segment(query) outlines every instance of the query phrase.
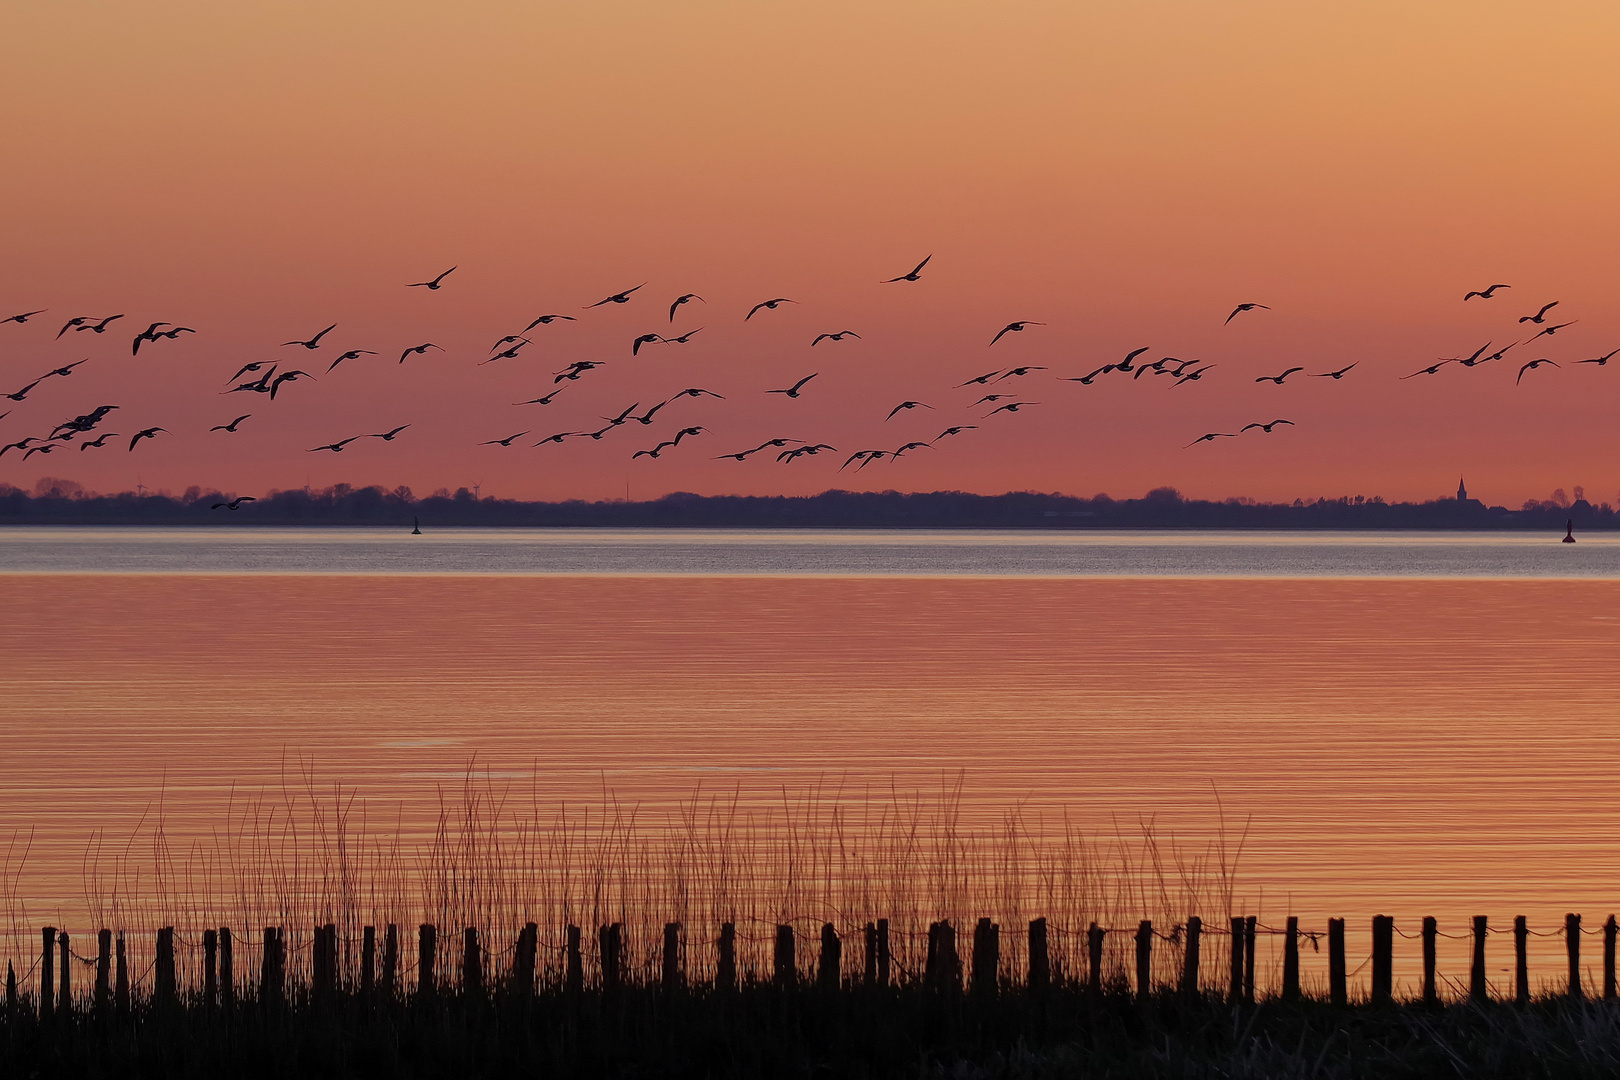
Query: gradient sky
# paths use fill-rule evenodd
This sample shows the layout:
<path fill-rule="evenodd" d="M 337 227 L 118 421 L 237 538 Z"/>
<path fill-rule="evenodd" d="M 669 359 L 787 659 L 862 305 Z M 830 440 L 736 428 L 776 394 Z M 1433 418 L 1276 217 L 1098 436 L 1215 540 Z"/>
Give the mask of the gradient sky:
<path fill-rule="evenodd" d="M 1198 497 L 1440 496 L 1466 474 L 1472 494 L 1508 505 L 1579 484 L 1595 502 L 1620 491 L 1611 415 L 1620 367 L 1570 364 L 1620 347 L 1620 72 L 1611 61 L 1620 15 L 1614 4 L 1197 2 L 655 3 L 86 2 L 21 0 L 8 6 L 8 60 L 1 66 L 0 313 L 50 308 L 28 325 L 0 325 L 0 390 L 14 390 L 56 364 L 90 358 L 72 377 L 47 379 L 0 424 L 8 443 L 105 402 L 121 405 L 103 431 L 164 425 L 167 440 L 0 459 L 0 483 L 68 476 L 94 489 L 215 487 L 237 492 L 346 482 L 542 498 L 652 497 L 673 490 L 799 495 L 831 487 L 1137 494 L 1166 483 Z M 1398 382 L 1427 363 L 1521 337 L 1517 318 L 1556 298 L 1576 325 L 1490 366 Z M 1164 379 L 1062 383 L 1140 346 L 1217 365 L 1203 382 L 1169 390 Z M 717 390 L 725 402 L 678 402 L 651 424 L 537 449 L 526 444 L 692 385 Z M 981 421 L 956 382 L 1013 363 L 1049 366 L 1013 383 L 1038 408 Z M 269 357 L 317 374 L 277 396 L 216 396 L 236 366 Z M 788 464 L 712 460 L 777 435 L 829 442 L 843 452 Z M 895 462 L 836 472 L 850 451 L 930 438 L 957 422 L 981 427 Z M 548 311 L 580 318 L 539 328 L 521 358 L 479 366 L 492 341 Z M 687 345 L 628 350 L 637 333 L 667 331 L 670 299 L 700 293 L 673 325 L 704 330 Z M 544 407 L 510 404 L 545 392 L 556 369 L 578 359 L 610 361 Z M 129 355 L 130 335 L 156 319 L 197 327 L 197 335 Z M 1197 435 L 1279 417 L 1298 426 L 1182 449 Z M 713 430 L 654 461 L 629 458 L 690 422 Z M 53 335 L 69 316 L 120 313 L 119 333 Z M 402 437 L 314 455 L 308 447 L 405 423 Z M 1295 363 L 1320 372 L 1355 361 L 1349 377 L 1254 383 Z M 336 321 L 326 350 L 280 348 Z M 583 311 L 581 306 L 644 281 L 632 303 Z M 797 402 L 762 393 L 820 372 Z M 778 295 L 802 302 L 742 321 L 752 304 Z M 378 349 L 327 376 L 324 366 L 344 348 Z M 879 286 L 932 253 L 921 282 Z M 448 349 L 396 364 L 400 349 L 425 340 Z M 458 265 L 439 293 L 403 287 Z M 1488 303 L 1461 297 L 1494 281 L 1513 285 Z M 1011 319 L 1048 323 L 985 345 Z M 206 432 L 244 411 L 254 414 L 236 436 Z M 809 347 L 816 333 L 845 329 L 864 338 Z M 1515 378 L 1520 363 L 1544 355 L 1564 364 Z M 937 407 L 883 420 L 906 397 Z M 1242 300 L 1272 305 L 1221 325 Z M 473 444 L 529 429 L 511 449 Z"/>

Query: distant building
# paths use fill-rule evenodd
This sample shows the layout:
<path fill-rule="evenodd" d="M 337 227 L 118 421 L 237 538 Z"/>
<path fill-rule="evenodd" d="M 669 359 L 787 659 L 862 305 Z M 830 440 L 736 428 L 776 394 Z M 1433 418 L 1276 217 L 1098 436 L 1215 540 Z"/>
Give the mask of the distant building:
<path fill-rule="evenodd" d="M 1467 502 L 1469 498 L 1461 475 L 1459 481 L 1459 486 L 1457 494 L 1457 501 L 1460 503 Z"/>

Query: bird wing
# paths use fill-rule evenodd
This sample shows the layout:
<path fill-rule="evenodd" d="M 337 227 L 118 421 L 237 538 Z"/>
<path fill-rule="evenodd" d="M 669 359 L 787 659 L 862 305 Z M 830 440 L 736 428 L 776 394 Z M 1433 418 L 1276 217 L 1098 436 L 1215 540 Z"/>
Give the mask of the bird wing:
<path fill-rule="evenodd" d="M 745 317 L 745 322 L 751 319 L 752 315 L 762 308 L 768 306 L 766 305 L 772 302 L 768 301 L 754 305 Z"/>
<path fill-rule="evenodd" d="M 793 390 L 797 391 L 819 374 L 814 372 L 811 376 L 807 376 L 800 380 L 793 386 Z"/>
<path fill-rule="evenodd" d="M 1018 324 L 1014 323 L 1005 327 L 997 333 L 989 344 L 993 346 L 1003 335 L 1013 329 L 1013 327 Z"/>

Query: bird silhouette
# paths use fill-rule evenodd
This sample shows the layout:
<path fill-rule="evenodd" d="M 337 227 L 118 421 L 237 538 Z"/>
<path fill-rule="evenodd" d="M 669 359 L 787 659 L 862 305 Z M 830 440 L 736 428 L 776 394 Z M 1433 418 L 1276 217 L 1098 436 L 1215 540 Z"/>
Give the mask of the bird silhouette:
<path fill-rule="evenodd" d="M 47 377 L 43 376 L 31 382 L 14 393 L 4 394 L 0 394 L 1 397 L 17 402 L 23 401 L 29 392 Z"/>
<path fill-rule="evenodd" d="M 1528 371 L 1534 370 L 1543 365 L 1557 367 L 1561 367 L 1556 362 L 1546 358 L 1540 358 L 1527 363 L 1520 368 L 1516 381 L 1516 386 L 1520 383 L 1524 374 Z"/>
<path fill-rule="evenodd" d="M 442 347 L 430 342 L 407 348 L 400 353 L 399 363 L 403 363 L 408 356 L 412 354 L 424 354 L 429 349 L 437 349 L 443 351 Z"/>
<path fill-rule="evenodd" d="M 1132 350 L 1125 356 L 1123 360 L 1112 365 L 1112 369 L 1127 373 L 1133 372 L 1132 364 L 1135 358 L 1148 351 L 1152 346 L 1148 346 Z"/>
<path fill-rule="evenodd" d="M 802 387 L 811 380 L 816 377 L 818 373 L 813 373 L 801 379 L 790 387 L 785 389 L 777 389 L 767 390 L 766 393 L 782 394 L 790 398 L 798 399 Z"/>
<path fill-rule="evenodd" d="M 72 374 L 74 368 L 88 361 L 86 360 L 80 360 L 48 371 L 42 378 L 48 378 L 52 376 L 68 376 Z"/>
<path fill-rule="evenodd" d="M 752 449 L 740 452 L 720 455 L 715 460 L 730 459 L 742 461 L 751 455 L 758 453 L 768 448 L 776 447 L 778 448 L 786 446 L 789 442 L 804 442 L 802 440 L 787 438 L 775 438 L 766 441 L 759 446 Z"/>
<path fill-rule="evenodd" d="M 1003 372 L 997 379 L 998 382 L 1010 377 L 1020 377 L 1028 374 L 1029 372 L 1037 370 L 1048 370 L 1043 366 L 1021 366 Z"/>
<path fill-rule="evenodd" d="M 580 434 L 575 432 L 562 432 L 547 437 L 533 445 L 537 447 L 550 443 L 560 443 L 565 439 Z"/>
<path fill-rule="evenodd" d="M 677 432 L 673 440 L 673 444 L 678 446 L 682 438 L 706 433 L 710 430 L 701 426 L 690 426 L 681 429 Z"/>
<path fill-rule="evenodd" d="M 1271 309 L 1266 305 L 1257 303 L 1248 302 L 1238 304 L 1228 316 L 1223 325 L 1229 324 L 1236 315 L 1242 313 L 1251 311 L 1256 309 L 1267 310 Z"/>
<path fill-rule="evenodd" d="M 161 433 L 169 433 L 166 429 L 159 427 L 150 427 L 142 430 L 136 433 L 131 439 L 129 446 L 129 451 L 133 451 L 136 445 L 143 439 L 155 439 L 156 434 Z"/>
<path fill-rule="evenodd" d="M 1360 362 L 1353 362 L 1353 363 L 1341 369 L 1322 373 L 1310 373 L 1310 377 L 1326 377 L 1338 380 L 1343 378 L 1345 374 L 1356 366 Z"/>
<path fill-rule="evenodd" d="M 812 348 L 822 340 L 831 340 L 835 342 L 840 342 L 846 337 L 852 337 L 858 340 L 861 339 L 861 335 L 851 330 L 846 330 L 833 333 L 821 333 L 811 342 Z"/>
<path fill-rule="evenodd" d="M 77 330 L 86 324 L 95 321 L 95 317 L 85 316 L 71 318 L 65 323 L 56 335 L 56 339 L 60 339 L 69 329 Z"/>
<path fill-rule="evenodd" d="M 114 432 L 108 432 L 100 435 L 95 439 L 82 443 L 79 447 L 81 451 L 93 447 L 99 448 L 103 446 L 106 440 L 113 437 L 117 437 L 120 433 Z"/>
<path fill-rule="evenodd" d="M 673 447 L 677 445 L 676 441 L 671 440 L 657 443 L 651 450 L 639 450 L 632 454 L 631 460 L 644 456 L 657 459 L 664 449 Z"/>
<path fill-rule="evenodd" d="M 24 449 L 28 447 L 30 443 L 37 441 L 34 437 L 26 437 L 21 440 L 0 447 L 0 457 L 3 457 L 5 453 L 12 449 Z"/>
<path fill-rule="evenodd" d="M 411 425 L 401 425 L 385 433 L 376 433 L 369 436 L 387 441 L 393 441 L 398 434 Z"/>
<path fill-rule="evenodd" d="M 97 334 L 105 333 L 111 322 L 124 318 L 124 314 L 118 314 L 104 318 L 99 321 L 75 327 L 75 332 L 79 332 L 87 330 L 91 331 Z"/>
<path fill-rule="evenodd" d="M 541 397 L 522 402 L 514 403 L 514 405 L 525 405 L 530 404 L 549 405 L 556 396 L 561 393 L 563 388 L 560 387 Z"/>
<path fill-rule="evenodd" d="M 478 445 L 499 445 L 503 447 L 510 447 L 515 440 L 529 433 L 528 431 L 523 431 L 501 439 L 491 440 L 479 443 Z"/>
<path fill-rule="evenodd" d="M 673 395 L 669 400 L 672 401 L 683 396 L 690 397 L 710 396 L 719 399 L 723 399 L 723 396 L 708 390 L 700 388 L 686 388 Z"/>
<path fill-rule="evenodd" d="M 538 317 L 525 327 L 522 332 L 526 334 L 537 326 L 549 324 L 557 320 L 577 321 L 575 317 L 558 314 L 546 314 Z"/>
<path fill-rule="evenodd" d="M 1267 423 L 1262 423 L 1256 422 L 1247 424 L 1240 428 L 1240 434 L 1251 429 L 1259 429 L 1268 434 L 1271 433 L 1273 428 L 1279 424 L 1284 424 L 1290 426 L 1295 426 L 1294 421 L 1283 419 L 1278 419 Z"/>
<path fill-rule="evenodd" d="M 1201 442 L 1212 441 L 1217 438 L 1224 437 L 1237 437 L 1237 433 L 1210 432 L 1203 435 L 1184 446 L 1184 449 L 1196 445 Z"/>
<path fill-rule="evenodd" d="M 632 344 L 632 356 L 638 355 L 640 349 L 644 344 L 659 343 L 664 340 L 661 335 L 654 333 L 646 333 L 635 338 Z"/>
<path fill-rule="evenodd" d="M 47 455 L 57 449 L 57 445 L 53 443 L 45 443 L 25 450 L 23 457 L 24 462 L 35 453 Z"/>
<path fill-rule="evenodd" d="M 842 471 L 851 464 L 858 461 L 865 461 L 867 458 L 875 456 L 884 456 L 887 452 L 877 449 L 867 449 L 858 451 L 851 455 L 840 467 L 838 471 Z"/>
<path fill-rule="evenodd" d="M 780 304 L 787 303 L 797 304 L 797 301 L 786 298 L 775 298 L 754 305 L 745 317 L 745 321 L 751 320 L 753 315 L 762 309 L 775 310 Z"/>
<path fill-rule="evenodd" d="M 932 443 L 921 441 L 912 441 L 890 452 L 891 461 L 897 459 L 905 453 L 913 449 L 930 447 Z"/>
<path fill-rule="evenodd" d="M 1461 364 L 1466 367 L 1472 367 L 1481 361 L 1482 354 L 1491 346 L 1492 342 L 1487 342 L 1476 350 L 1474 353 L 1467 357 L 1440 358 L 1438 359 L 1453 360 Z"/>
<path fill-rule="evenodd" d="M 252 414 L 244 414 L 234 419 L 227 424 L 217 425 L 210 428 L 210 432 L 219 431 L 224 431 L 230 433 L 235 433 L 239 424 L 243 421 L 249 418 Z"/>
<path fill-rule="evenodd" d="M 602 417 L 602 419 L 607 420 L 611 426 L 619 426 L 627 422 L 636 408 L 640 406 L 638 402 L 625 409 L 615 417 Z"/>
<path fill-rule="evenodd" d="M 688 293 L 680 296 L 675 299 L 670 306 L 669 311 L 669 320 L 672 324 L 676 312 L 680 307 L 694 300 L 701 302 L 705 302 L 702 297 L 694 293 Z"/>
<path fill-rule="evenodd" d="M 1406 376 L 1402 376 L 1399 381 L 1402 381 L 1424 375 L 1435 375 L 1445 364 L 1453 362 L 1460 362 L 1455 359 L 1446 359 L 1428 367 L 1414 372 Z"/>
<path fill-rule="evenodd" d="M 375 351 L 360 349 L 349 350 L 339 355 L 328 368 L 329 373 L 335 369 L 338 365 L 346 360 L 355 359 L 362 355 L 376 355 Z"/>
<path fill-rule="evenodd" d="M 627 303 L 631 295 L 643 287 L 645 283 L 609 296 L 591 305 L 587 305 L 586 310 L 609 303 L 620 304 Z"/>
<path fill-rule="evenodd" d="M 530 343 L 529 339 L 522 338 L 516 340 L 515 344 L 508 348 L 489 357 L 485 360 L 480 362 L 480 366 L 494 362 L 501 359 L 515 359 L 526 345 Z"/>
<path fill-rule="evenodd" d="M 1045 325 L 1044 323 L 1031 320 L 1022 320 L 1009 323 L 996 333 L 989 344 L 992 346 L 1006 334 L 1022 332 L 1030 325 Z"/>
<path fill-rule="evenodd" d="M 985 417 L 992 416 L 1004 411 L 1014 413 L 1025 407 L 1041 404 L 1038 402 L 1028 402 L 1016 401 L 1005 405 L 999 406 Z"/>
<path fill-rule="evenodd" d="M 1470 291 L 1463 298 L 1464 302 L 1476 297 L 1487 299 L 1492 298 L 1495 292 L 1500 289 L 1511 288 L 1506 284 L 1494 284 L 1482 290 Z"/>
<path fill-rule="evenodd" d="M 314 377 L 301 370 L 293 370 L 276 376 L 270 385 L 270 396 L 273 401 L 280 386 L 286 383 L 295 381 L 301 378 L 307 378 L 314 382 Z"/>
<path fill-rule="evenodd" d="M 1546 314 L 1550 309 L 1558 305 L 1560 301 L 1553 301 L 1543 306 L 1536 314 L 1520 317 L 1517 322 L 1521 323 L 1530 322 L 1538 324 L 1544 323 Z"/>
<path fill-rule="evenodd" d="M 1016 395 L 997 393 L 983 396 L 968 407 L 973 408 L 981 404 L 988 403 L 993 403 L 1006 398 L 1014 397 Z"/>
<path fill-rule="evenodd" d="M 606 362 L 575 361 L 562 371 L 555 374 L 554 383 L 560 383 L 565 380 L 578 380 L 585 373 L 603 366 Z"/>
<path fill-rule="evenodd" d="M 225 382 L 233 382 L 240 378 L 242 375 L 259 371 L 267 366 L 273 370 L 276 365 L 275 362 L 267 361 L 260 361 L 247 364 L 243 366 Z"/>
<path fill-rule="evenodd" d="M 312 448 L 307 452 L 318 452 L 322 451 L 341 452 L 348 444 L 367 436 L 355 436 L 314 448 Z"/>
<path fill-rule="evenodd" d="M 914 269 L 907 273 L 891 279 L 884 279 L 881 283 L 894 283 L 903 281 L 914 282 L 919 280 L 921 271 L 928 263 L 932 257 L 931 254 L 914 267 Z"/>
<path fill-rule="evenodd" d="M 920 407 L 926 408 L 932 410 L 933 407 L 919 401 L 908 400 L 903 401 L 892 409 L 884 420 L 892 419 L 898 413 L 904 410 L 910 410 Z"/>
<path fill-rule="evenodd" d="M 1210 364 L 1191 370 L 1183 369 L 1186 373 L 1177 375 L 1176 380 L 1170 388 L 1174 388 L 1187 383 L 1199 381 L 1209 371 L 1218 365 Z"/>
<path fill-rule="evenodd" d="M 142 343 L 155 342 L 164 334 L 158 328 L 171 325 L 166 322 L 154 322 L 144 331 L 135 336 L 132 342 L 132 355 L 137 355 Z"/>
<path fill-rule="evenodd" d="M 1116 365 L 1112 364 L 1106 364 L 1084 376 L 1078 377 L 1068 377 L 1061 381 L 1073 381 L 1081 383 L 1085 385 L 1092 385 L 1095 379 L 1099 376 L 1115 370 Z"/>
<path fill-rule="evenodd" d="M 442 280 L 456 269 L 456 265 L 452 267 L 430 280 L 416 283 L 408 283 L 407 287 L 424 287 L 431 291 L 436 291 L 441 288 Z"/>
<path fill-rule="evenodd" d="M 31 318 L 36 315 L 44 313 L 50 309 L 39 309 L 35 310 L 16 314 L 0 320 L 0 325 L 13 322 L 20 324 L 24 324 Z"/>
<path fill-rule="evenodd" d="M 662 401 L 650 407 L 647 412 L 640 416 L 630 416 L 629 419 L 634 420 L 645 426 L 651 424 L 657 412 L 667 405 L 669 401 Z"/>
<path fill-rule="evenodd" d="M 1290 375 L 1304 370 L 1304 366 L 1296 366 L 1288 369 L 1276 376 L 1265 376 L 1254 379 L 1256 383 L 1265 382 L 1272 382 L 1278 385 L 1283 385 L 1285 379 Z"/>
<path fill-rule="evenodd" d="M 957 384 L 954 388 L 964 388 L 971 385 L 983 385 L 989 382 L 993 378 L 1001 373 L 1002 369 L 997 369 L 970 379 L 961 384 Z"/>
<path fill-rule="evenodd" d="M 292 346 L 301 346 L 308 350 L 314 350 L 319 348 L 321 339 L 335 328 L 336 324 L 332 324 L 307 340 L 296 340 L 283 343 L 283 347 Z"/>
<path fill-rule="evenodd" d="M 216 510 L 224 508 L 230 511 L 238 511 L 244 503 L 257 501 L 254 497 L 248 496 L 241 496 L 226 502 L 221 502 L 213 503 L 211 509 Z"/>
<path fill-rule="evenodd" d="M 1573 320 L 1567 323 L 1546 326 L 1525 342 L 1533 341 L 1542 336 L 1553 336 L 1558 331 L 1576 323 L 1580 320 Z"/>
<path fill-rule="evenodd" d="M 701 326 L 676 337 L 666 338 L 662 339 L 663 343 L 678 344 L 685 344 L 697 333 L 705 328 Z"/>
<path fill-rule="evenodd" d="M 1616 355 L 1620 353 L 1620 348 L 1602 356 L 1580 360 L 1575 363 L 1580 364 L 1595 364 L 1599 366 L 1606 366 L 1607 362 Z"/>
<path fill-rule="evenodd" d="M 936 441 L 947 437 L 956 435 L 964 431 L 977 429 L 977 425 L 960 425 L 950 427 L 942 431 L 940 435 L 936 437 Z"/>

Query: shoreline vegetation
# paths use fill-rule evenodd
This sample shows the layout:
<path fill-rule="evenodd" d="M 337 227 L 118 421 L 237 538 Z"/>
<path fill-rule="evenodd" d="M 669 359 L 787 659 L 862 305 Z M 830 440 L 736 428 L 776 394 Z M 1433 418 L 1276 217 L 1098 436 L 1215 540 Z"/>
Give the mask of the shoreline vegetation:
<path fill-rule="evenodd" d="M 1237 497 L 1218 501 L 1186 499 L 1173 488 L 1157 488 L 1140 499 L 1084 498 L 1023 491 L 990 496 L 951 491 L 907 493 L 830 490 L 811 496 L 704 496 L 678 491 L 653 500 L 529 502 L 485 496 L 465 488 L 418 497 L 408 487 L 335 487 L 267 492 L 230 510 L 216 505 L 230 502 L 238 493 L 191 487 L 181 494 L 136 492 L 99 495 L 70 480 L 43 478 L 29 491 L 0 483 L 0 525 L 174 525 L 411 526 L 416 519 L 429 526 L 493 527 L 720 528 L 985 528 L 1064 530 L 1136 528 L 1354 530 L 1563 530 L 1567 521 L 1580 530 L 1620 528 L 1620 514 L 1607 502 L 1592 504 L 1577 487 L 1573 501 L 1561 489 L 1546 500 L 1528 500 L 1516 509 L 1456 497 L 1401 504 L 1358 495 L 1270 504 Z"/>
<path fill-rule="evenodd" d="M 343 786 L 318 783 L 311 762 L 287 765 L 280 791 L 232 798 L 205 838 L 171 835 L 161 799 L 127 836 L 93 835 L 84 846 L 82 904 L 28 903 L 30 832 L 16 830 L 0 850 L 6 986 L 0 1029 L 0 1076 L 155 1077 L 671 1076 L 1192 1077 L 1613 1076 L 1620 1068 L 1620 1009 L 1613 978 L 1614 919 L 1600 928 L 1565 922 L 1571 982 L 1533 992 L 1517 926 L 1518 968 L 1510 993 L 1486 980 L 1483 921 L 1475 921 L 1475 963 L 1467 981 L 1435 977 L 1433 920 L 1425 921 L 1422 995 L 1405 998 L 1392 981 L 1393 919 L 1374 919 L 1370 983 L 1363 983 L 1360 934 L 1347 961 L 1343 920 L 1321 930 L 1266 925 L 1244 911 L 1237 873 L 1249 825 L 1229 823 L 1216 794 L 1211 836 L 1192 842 L 1146 820 L 1089 835 L 1069 822 L 1032 819 L 1019 806 L 979 823 L 962 821 L 959 776 L 929 794 L 816 785 L 763 801 L 696 789 L 658 823 L 604 791 L 599 805 L 544 809 L 539 792 L 468 769 L 458 792 L 440 793 L 437 824 L 409 834 Z M 1581 941 L 1603 935 L 1603 990 L 1577 960 Z M 1322 937 L 1330 963 L 1325 979 L 1299 963 Z"/>

